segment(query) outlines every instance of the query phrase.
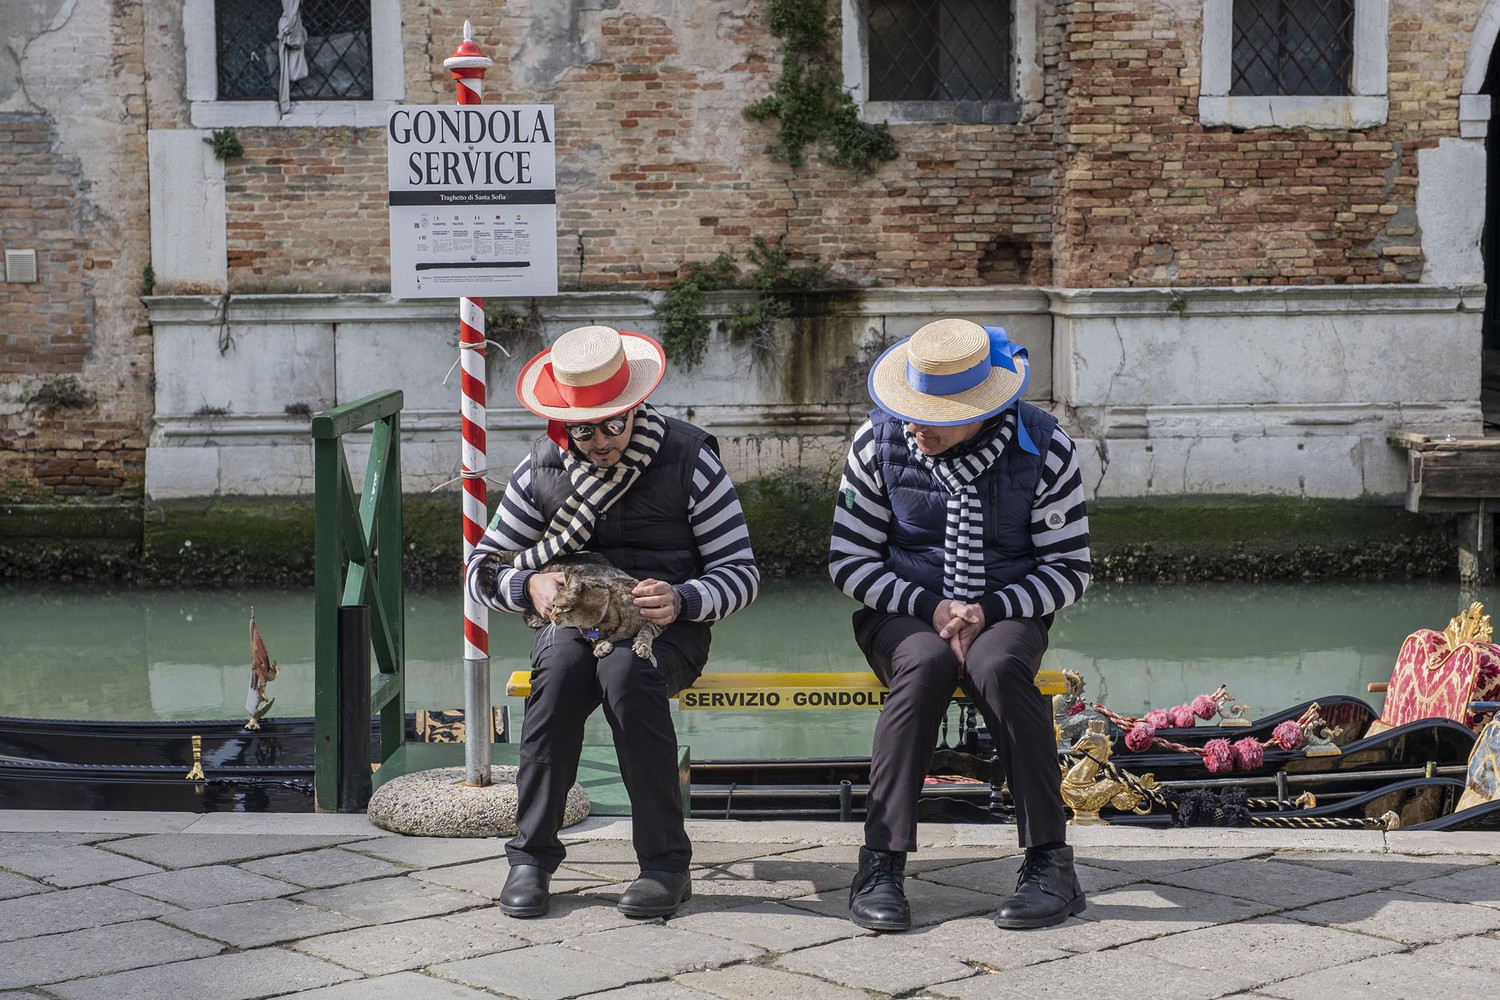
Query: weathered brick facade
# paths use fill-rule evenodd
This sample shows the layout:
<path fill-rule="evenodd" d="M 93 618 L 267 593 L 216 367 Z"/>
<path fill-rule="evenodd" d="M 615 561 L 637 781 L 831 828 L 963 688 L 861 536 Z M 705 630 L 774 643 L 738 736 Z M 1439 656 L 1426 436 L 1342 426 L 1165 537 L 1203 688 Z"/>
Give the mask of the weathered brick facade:
<path fill-rule="evenodd" d="M 1019 285 L 1067 290 L 1223 286 L 1420 284 L 1428 261 L 1418 220 L 1419 155 L 1460 135 L 1460 96 L 1475 34 L 1493 29 L 1485 0 L 1391 0 L 1386 42 L 1389 109 L 1383 125 L 1343 129 L 1205 127 L 1198 109 L 1204 70 L 1204 0 L 1037 0 L 1035 60 L 1043 87 L 1015 124 L 892 124 L 901 155 L 863 178 L 827 164 L 814 152 L 799 170 L 770 157 L 775 123 L 750 123 L 742 111 L 769 92 L 782 67 L 765 0 L 512 2 L 469 11 L 421 0 L 399 3 L 404 104 L 451 104 L 454 84 L 442 65 L 473 16 L 476 42 L 496 60 L 484 84 L 487 103 L 552 103 L 558 127 L 558 283 L 563 291 L 659 290 L 688 264 L 744 252 L 762 237 L 800 259 L 819 258 L 837 278 L 864 289 L 970 289 Z M 36 285 L 0 284 L 0 496 L 104 495 L 137 490 L 154 415 L 151 328 L 139 299 L 152 250 L 147 134 L 198 134 L 185 49 L 193 0 L 37 0 L 44 17 L 9 24 L 23 38 L 19 85 L 0 96 L 0 246 L 37 248 L 43 277 Z M 261 126 L 235 128 L 244 152 L 221 169 L 224 282 L 214 295 L 380 292 L 389 287 L 385 135 L 378 125 Z M 35 399 L 44 382 L 73 376 L 80 405 L 47 407 Z M 199 278 L 157 282 L 157 296 L 205 292 Z"/>

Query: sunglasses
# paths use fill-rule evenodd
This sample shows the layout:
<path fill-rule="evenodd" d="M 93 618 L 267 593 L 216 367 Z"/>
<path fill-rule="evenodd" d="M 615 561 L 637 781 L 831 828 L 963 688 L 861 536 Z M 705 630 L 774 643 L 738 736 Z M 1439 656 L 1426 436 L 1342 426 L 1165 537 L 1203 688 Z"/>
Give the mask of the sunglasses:
<path fill-rule="evenodd" d="M 627 417 L 621 416 L 612 418 L 596 423 L 566 424 L 567 433 L 572 440 L 579 442 L 585 442 L 591 440 L 597 430 L 602 430 L 606 436 L 616 436 L 624 432 L 627 424 Z"/>

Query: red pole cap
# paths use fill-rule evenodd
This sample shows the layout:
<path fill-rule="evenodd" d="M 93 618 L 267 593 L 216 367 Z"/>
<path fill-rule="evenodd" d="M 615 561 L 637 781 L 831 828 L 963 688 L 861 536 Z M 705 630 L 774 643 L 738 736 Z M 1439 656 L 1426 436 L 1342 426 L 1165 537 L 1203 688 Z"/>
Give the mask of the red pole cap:
<path fill-rule="evenodd" d="M 456 47 L 454 55 L 444 60 L 444 66 L 452 71 L 455 79 L 483 77 L 487 69 L 493 64 L 492 60 L 484 55 L 472 39 L 472 29 L 470 21 L 466 20 L 464 24 L 464 40 Z"/>

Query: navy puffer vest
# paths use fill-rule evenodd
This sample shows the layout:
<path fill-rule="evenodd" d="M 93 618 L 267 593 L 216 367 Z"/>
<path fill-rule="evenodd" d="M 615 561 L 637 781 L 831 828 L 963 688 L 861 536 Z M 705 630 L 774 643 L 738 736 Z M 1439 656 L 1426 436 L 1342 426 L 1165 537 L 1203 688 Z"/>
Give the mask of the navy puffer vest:
<path fill-rule="evenodd" d="M 939 481 L 908 449 L 903 430 L 904 424 L 878 409 L 869 413 L 875 434 L 875 460 L 893 515 L 885 563 L 901 578 L 942 594 L 948 494 Z M 1053 416 L 1027 403 L 1019 403 L 1019 414 L 1040 455 L 1034 455 L 1021 448 L 1014 435 L 996 463 L 975 481 L 984 513 L 985 578 L 990 592 L 1026 577 L 1037 565 L 1031 538 L 1031 510 L 1048 446 L 1058 422 Z"/>
<path fill-rule="evenodd" d="M 623 497 L 601 516 L 586 550 L 599 552 L 613 565 L 638 578 L 653 578 L 676 584 L 701 575 L 702 564 L 687 517 L 694 467 L 702 445 L 706 443 L 717 452 L 717 443 L 711 435 L 683 421 L 666 416 L 667 429 L 659 452 Z M 563 465 L 562 454 L 555 443 L 544 435 L 535 442 L 532 454 L 533 494 L 543 518 L 549 521 L 571 493 L 571 484 Z"/>

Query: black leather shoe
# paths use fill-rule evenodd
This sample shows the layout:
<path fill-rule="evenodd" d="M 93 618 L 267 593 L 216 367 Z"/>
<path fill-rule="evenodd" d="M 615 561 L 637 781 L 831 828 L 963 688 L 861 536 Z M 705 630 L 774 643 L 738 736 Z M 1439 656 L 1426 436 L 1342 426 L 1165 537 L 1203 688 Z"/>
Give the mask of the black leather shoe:
<path fill-rule="evenodd" d="M 1017 890 L 997 910 L 994 921 L 997 926 L 1007 929 L 1041 928 L 1060 923 L 1070 916 L 1083 912 L 1086 906 L 1085 898 L 1075 871 L 1073 849 L 1067 846 L 1049 849 L 1028 848 L 1018 874 Z"/>
<path fill-rule="evenodd" d="M 507 916 L 519 918 L 538 917 L 548 912 L 550 898 L 550 874 L 536 865 L 512 865 L 499 899 L 500 910 Z"/>
<path fill-rule="evenodd" d="M 682 902 L 691 898 L 691 881 L 689 872 L 653 871 L 644 869 L 640 875 L 623 893 L 617 905 L 618 911 L 629 917 L 636 918 L 668 917 L 674 914 Z"/>
<path fill-rule="evenodd" d="M 905 897 L 903 887 L 906 853 L 861 849 L 859 853 L 859 867 L 850 890 L 850 918 L 857 926 L 878 931 L 903 931 L 909 929 L 911 921 L 909 906 Z"/>

